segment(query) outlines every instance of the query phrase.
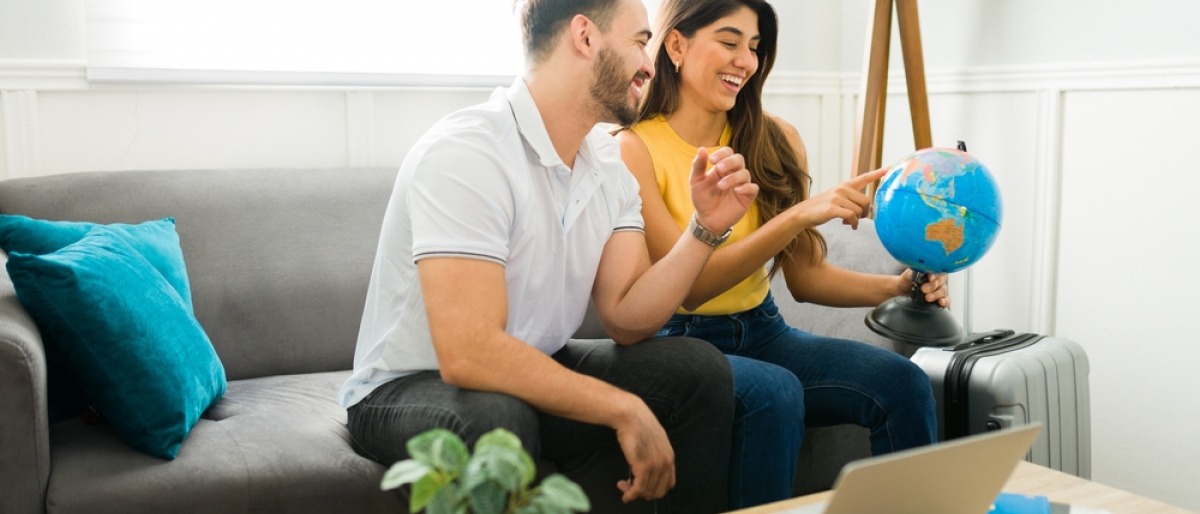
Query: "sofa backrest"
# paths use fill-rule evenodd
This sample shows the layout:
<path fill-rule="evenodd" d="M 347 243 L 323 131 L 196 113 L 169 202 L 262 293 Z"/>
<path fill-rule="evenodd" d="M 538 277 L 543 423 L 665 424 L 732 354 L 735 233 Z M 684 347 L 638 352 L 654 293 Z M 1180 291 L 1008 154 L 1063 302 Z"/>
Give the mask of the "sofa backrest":
<path fill-rule="evenodd" d="M 349 369 L 382 220 L 394 181 L 396 168 L 146 171 L 90 172 L 0 181 L 0 212 L 44 219 L 132 223 L 167 217 L 175 218 L 192 292 L 195 313 L 220 356 L 229 379 Z"/>

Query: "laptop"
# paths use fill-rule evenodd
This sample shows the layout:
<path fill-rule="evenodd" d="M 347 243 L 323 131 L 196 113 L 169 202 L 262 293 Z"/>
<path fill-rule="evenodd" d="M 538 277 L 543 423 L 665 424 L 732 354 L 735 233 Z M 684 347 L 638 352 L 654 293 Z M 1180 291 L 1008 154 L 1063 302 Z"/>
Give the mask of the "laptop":
<path fill-rule="evenodd" d="M 785 510 L 778 514 L 852 514 L 875 513 L 904 514 L 982 514 L 986 513 L 1019 462 L 1026 454 L 1042 428 L 1040 422 L 1027 425 L 998 430 L 849 463 L 843 468 L 836 481 L 831 499 L 827 502 Z"/>

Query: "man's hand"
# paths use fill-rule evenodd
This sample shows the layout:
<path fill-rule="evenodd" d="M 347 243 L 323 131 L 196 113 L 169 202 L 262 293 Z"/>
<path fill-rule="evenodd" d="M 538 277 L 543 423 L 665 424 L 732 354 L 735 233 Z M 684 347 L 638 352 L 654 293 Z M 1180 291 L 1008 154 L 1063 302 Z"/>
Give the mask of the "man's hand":
<path fill-rule="evenodd" d="M 865 188 L 883 177 L 888 169 L 882 168 L 850 179 L 829 190 L 794 205 L 790 210 L 801 219 L 801 223 L 806 226 L 815 227 L 836 218 L 840 218 L 844 224 L 856 229 L 859 221 L 868 211 L 872 198 L 863 192 Z"/>
<path fill-rule="evenodd" d="M 718 234 L 725 232 L 743 216 L 758 194 L 758 185 L 752 183 L 742 155 L 734 153 L 732 149 L 723 147 L 709 155 L 703 146 L 697 150 L 690 179 L 692 199 L 696 209 L 699 223 L 709 230 Z"/>
<path fill-rule="evenodd" d="M 638 499 L 656 500 L 662 497 L 676 484 L 674 454 L 664 429 L 650 410 L 640 399 L 634 398 L 627 419 L 623 420 L 616 428 L 618 442 L 631 469 L 631 480 L 618 480 L 617 487 L 623 492 L 622 499 L 625 504 Z"/>

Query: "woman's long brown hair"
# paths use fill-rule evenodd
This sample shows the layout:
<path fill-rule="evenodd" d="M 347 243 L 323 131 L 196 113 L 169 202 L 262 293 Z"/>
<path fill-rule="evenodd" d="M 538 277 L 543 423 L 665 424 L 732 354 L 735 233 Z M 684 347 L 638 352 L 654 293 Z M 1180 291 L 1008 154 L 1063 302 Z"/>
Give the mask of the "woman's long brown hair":
<path fill-rule="evenodd" d="M 778 22 L 774 9 L 764 0 L 664 0 L 659 10 L 651 48 L 653 53 L 655 72 L 639 107 L 638 122 L 660 114 L 669 115 L 679 108 L 681 79 L 675 70 L 664 43 L 666 35 L 676 29 L 686 38 L 692 38 L 697 31 L 736 11 L 740 7 L 748 7 L 757 14 L 760 39 L 757 49 L 759 68 L 739 91 L 734 107 L 726 114 L 732 130 L 731 147 L 743 155 L 753 181 L 760 187 L 757 202 L 760 226 L 809 196 L 810 175 L 800 165 L 798 157 L 778 124 L 764 113 L 762 106 L 762 87 L 774 64 L 777 47 Z M 820 261 L 827 253 L 826 241 L 816 229 L 808 228 L 775 256 L 770 272 L 773 276 L 783 263 L 792 260 L 805 241 L 815 261 Z"/>

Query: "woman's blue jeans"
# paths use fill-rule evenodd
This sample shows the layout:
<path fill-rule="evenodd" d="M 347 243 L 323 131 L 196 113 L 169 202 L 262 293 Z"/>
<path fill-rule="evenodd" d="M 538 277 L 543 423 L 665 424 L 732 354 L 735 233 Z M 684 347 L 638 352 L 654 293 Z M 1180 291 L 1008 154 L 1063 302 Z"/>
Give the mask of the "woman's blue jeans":
<path fill-rule="evenodd" d="M 725 353 L 733 369 L 735 392 L 734 437 L 730 468 L 729 499 L 733 508 L 747 507 L 790 497 L 796 472 L 797 459 L 806 426 L 823 426 L 849 423 L 869 428 L 872 454 L 877 455 L 936 442 L 936 407 L 929 379 L 920 368 L 899 354 L 860 342 L 817 336 L 789 326 L 782 318 L 770 294 L 758 307 L 731 315 L 674 315 L 658 336 L 686 336 L 706 340 Z"/>

